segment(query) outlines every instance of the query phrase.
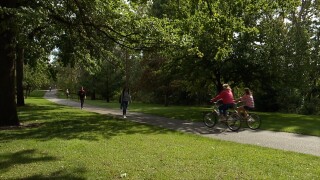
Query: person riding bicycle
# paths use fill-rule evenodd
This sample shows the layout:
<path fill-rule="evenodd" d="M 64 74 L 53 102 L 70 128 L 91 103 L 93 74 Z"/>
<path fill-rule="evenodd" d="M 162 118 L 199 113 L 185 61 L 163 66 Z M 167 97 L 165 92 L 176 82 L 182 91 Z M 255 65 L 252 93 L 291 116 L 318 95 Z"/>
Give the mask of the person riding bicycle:
<path fill-rule="evenodd" d="M 230 108 L 234 108 L 235 104 L 233 94 L 231 89 L 229 85 L 227 84 L 223 84 L 223 89 L 216 97 L 212 98 L 210 102 L 215 102 L 220 100 L 222 101 L 222 105 L 219 106 L 220 117 L 222 117 L 222 119 L 226 119 L 227 111 Z"/>
<path fill-rule="evenodd" d="M 248 115 L 248 111 L 253 110 L 255 106 L 254 104 L 254 100 L 251 90 L 248 88 L 244 88 L 244 95 L 235 101 L 238 102 L 243 102 L 243 105 L 237 108 L 237 111 L 242 114 L 243 114 L 244 117 L 247 117 Z"/>

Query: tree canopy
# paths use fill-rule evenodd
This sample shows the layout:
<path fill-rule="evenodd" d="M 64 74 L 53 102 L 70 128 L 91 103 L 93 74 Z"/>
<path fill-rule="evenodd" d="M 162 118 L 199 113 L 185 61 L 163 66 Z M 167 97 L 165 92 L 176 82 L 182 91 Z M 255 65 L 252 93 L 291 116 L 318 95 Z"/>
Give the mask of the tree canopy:
<path fill-rule="evenodd" d="M 159 0 L 118 0 L 114 1 L 98 0 L 64 0 L 42 1 L 8 0 L 0 2 L 1 10 L 0 39 L 3 43 L 0 48 L 1 63 L 0 85 L 1 102 L 0 115 L 8 121 L 1 121 L 0 125 L 18 124 L 15 106 L 14 84 L 15 80 L 14 65 L 15 61 L 24 63 L 40 72 L 45 68 L 60 87 L 74 89 L 84 84 L 93 95 L 98 94 L 109 101 L 123 85 L 130 86 L 136 94 L 136 98 L 142 101 L 153 101 L 165 103 L 202 103 L 221 90 L 222 83 L 229 83 L 233 88 L 235 94 L 240 95 L 242 88 L 248 87 L 253 90 L 259 110 L 268 110 L 307 113 L 318 113 L 319 97 L 319 6 L 319 1 L 295 0 L 279 1 L 269 0 Z M 21 70 L 17 66 L 17 76 Z M 26 74 L 25 81 L 31 76 Z"/>

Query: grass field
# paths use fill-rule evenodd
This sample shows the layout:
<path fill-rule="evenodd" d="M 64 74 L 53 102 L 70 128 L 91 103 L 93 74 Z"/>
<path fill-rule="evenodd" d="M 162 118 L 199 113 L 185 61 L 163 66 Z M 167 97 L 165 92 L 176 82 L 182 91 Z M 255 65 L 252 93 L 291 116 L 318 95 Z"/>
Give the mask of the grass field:
<path fill-rule="evenodd" d="M 320 179 L 320 157 L 266 148 L 250 145 L 246 145 L 206 138 L 195 135 L 187 134 L 112 118 L 108 116 L 85 112 L 80 109 L 57 105 L 37 97 L 26 99 L 27 106 L 19 108 L 19 117 L 25 127 L 0 130 L 0 179 L 185 179 L 307 179 Z"/>
<path fill-rule="evenodd" d="M 294 133 L 317 136 L 320 136 L 320 116 L 311 116 L 295 114 L 277 113 L 256 112 L 262 120 L 262 125 L 260 129 L 275 131 L 287 132 Z M 172 118 L 177 119 L 187 120 L 194 121 L 202 121 L 202 117 L 203 111 L 210 111 L 210 107 L 188 106 L 170 106 L 166 107 L 162 105 L 156 104 L 149 104 L 137 103 L 133 102 L 133 103 L 129 105 L 129 111 L 135 112 L 139 112 Z M 110 108 L 119 109 L 120 106 L 118 102 L 114 102 L 108 103 L 104 101 L 100 100 L 89 100 L 89 97 L 84 103 L 96 106 Z M 59 96 L 62 98 L 66 98 L 65 97 L 62 92 Z"/>

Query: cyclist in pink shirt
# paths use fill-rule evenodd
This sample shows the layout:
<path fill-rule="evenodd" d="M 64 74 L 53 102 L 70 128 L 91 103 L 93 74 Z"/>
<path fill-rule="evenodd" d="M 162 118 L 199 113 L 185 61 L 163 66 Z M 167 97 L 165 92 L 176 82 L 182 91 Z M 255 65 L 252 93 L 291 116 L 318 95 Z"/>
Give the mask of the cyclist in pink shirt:
<path fill-rule="evenodd" d="M 238 112 L 243 113 L 245 118 L 246 116 L 247 118 L 248 112 L 246 111 L 253 110 L 255 106 L 254 103 L 254 99 L 252 93 L 249 88 L 245 88 L 244 91 L 244 95 L 238 99 L 237 98 L 237 102 L 242 102 L 244 103 L 243 106 L 241 106 L 237 108 Z"/>
<path fill-rule="evenodd" d="M 215 97 L 211 99 L 211 102 L 219 101 L 220 100 L 222 101 L 222 105 L 219 106 L 219 110 L 220 114 L 226 117 L 227 113 L 227 111 L 229 108 L 233 108 L 235 104 L 233 94 L 229 85 L 228 84 L 224 84 L 223 86 L 223 90 Z"/>

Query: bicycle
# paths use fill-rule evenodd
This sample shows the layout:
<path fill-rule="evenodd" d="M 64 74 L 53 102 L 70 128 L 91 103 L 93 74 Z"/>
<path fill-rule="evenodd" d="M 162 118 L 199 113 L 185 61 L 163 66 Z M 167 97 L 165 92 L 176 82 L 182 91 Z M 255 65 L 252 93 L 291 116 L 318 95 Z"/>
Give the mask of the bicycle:
<path fill-rule="evenodd" d="M 242 122 L 246 123 L 249 128 L 253 130 L 255 130 L 259 128 L 260 128 L 261 124 L 261 120 L 259 116 L 255 113 L 249 113 L 248 111 L 248 114 L 245 118 L 244 114 L 239 114 L 238 112 L 238 115 L 241 121 Z"/>
<path fill-rule="evenodd" d="M 214 104 L 213 108 L 211 112 L 205 112 L 203 117 L 203 121 L 206 126 L 210 128 L 213 128 L 218 122 L 223 123 L 232 131 L 238 131 L 241 127 L 241 120 L 239 117 L 238 113 L 234 108 L 234 112 L 229 112 L 229 113 L 225 120 L 222 120 L 219 118 L 220 114 L 218 108 L 220 104 L 219 104 L 216 102 L 214 102 L 215 106 Z"/>

